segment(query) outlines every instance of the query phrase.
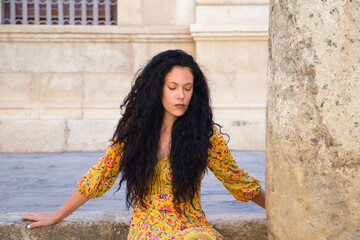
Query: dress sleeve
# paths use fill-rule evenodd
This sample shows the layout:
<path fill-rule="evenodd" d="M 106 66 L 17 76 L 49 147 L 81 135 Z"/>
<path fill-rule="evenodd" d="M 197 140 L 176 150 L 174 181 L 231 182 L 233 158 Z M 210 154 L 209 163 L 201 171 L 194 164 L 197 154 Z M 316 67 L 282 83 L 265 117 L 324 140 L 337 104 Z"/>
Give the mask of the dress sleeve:
<path fill-rule="evenodd" d="M 105 156 L 99 159 L 97 163 L 89 169 L 88 173 L 78 180 L 77 184 L 77 188 L 80 193 L 88 198 L 94 198 L 101 197 L 104 193 L 110 189 L 116 180 L 119 174 L 119 162 L 121 157 L 119 144 L 115 144 L 111 143 L 107 148 Z"/>
<path fill-rule="evenodd" d="M 242 169 L 237 165 L 235 160 L 232 156 L 226 143 L 226 142 L 216 126 L 215 125 L 213 129 L 214 133 L 210 140 L 212 147 L 208 151 L 208 158 L 207 165 L 214 174 L 216 178 L 220 180 L 229 192 L 237 199 L 241 201 L 246 202 L 254 198 L 259 194 L 261 187 L 261 182 L 254 177 L 249 176 L 247 172 Z"/>

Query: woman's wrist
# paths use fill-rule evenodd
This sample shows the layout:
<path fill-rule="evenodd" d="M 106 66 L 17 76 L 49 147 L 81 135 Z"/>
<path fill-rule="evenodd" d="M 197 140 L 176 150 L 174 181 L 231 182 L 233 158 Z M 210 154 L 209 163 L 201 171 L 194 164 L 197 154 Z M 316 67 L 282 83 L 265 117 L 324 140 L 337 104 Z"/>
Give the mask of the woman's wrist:
<path fill-rule="evenodd" d="M 259 194 L 253 199 L 252 200 L 254 203 L 264 208 L 264 209 L 266 208 L 265 201 L 265 191 L 264 189 L 260 189 Z"/>

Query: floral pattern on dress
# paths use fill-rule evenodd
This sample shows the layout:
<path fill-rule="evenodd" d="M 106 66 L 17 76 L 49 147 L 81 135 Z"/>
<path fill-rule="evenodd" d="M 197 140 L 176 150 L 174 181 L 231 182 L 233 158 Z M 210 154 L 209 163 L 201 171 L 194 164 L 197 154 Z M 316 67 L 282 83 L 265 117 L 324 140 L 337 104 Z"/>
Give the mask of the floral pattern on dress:
<path fill-rule="evenodd" d="M 214 133 L 210 140 L 212 146 L 208 152 L 208 160 L 207 167 L 213 172 L 217 179 L 219 179 L 230 193 L 238 200 L 245 202 L 249 201 L 256 197 L 259 193 L 261 188 L 261 182 L 254 177 L 249 176 L 247 171 L 245 171 L 237 165 L 235 160 L 232 156 L 227 145 L 225 140 L 217 128 L 214 128 Z"/>
<path fill-rule="evenodd" d="M 77 187 L 78 191 L 83 195 L 91 199 L 100 197 L 112 187 L 116 180 L 119 174 L 119 163 L 121 156 L 121 152 L 117 150 L 120 149 L 118 144 L 110 144 L 107 148 L 105 156 L 99 159 L 95 165 L 89 169 L 88 173 L 78 180 Z"/>
<path fill-rule="evenodd" d="M 131 224 L 128 236 L 128 240 L 137 240 L 156 239 L 165 240 L 170 239 L 191 240 L 200 239 L 217 240 L 224 239 L 210 224 L 206 218 L 201 206 L 200 197 L 200 191 L 195 195 L 193 203 L 187 202 L 182 202 L 174 206 L 171 180 L 172 178 L 170 167 L 169 156 L 158 161 L 155 171 L 155 176 L 151 194 L 145 198 L 143 202 L 134 202 Z M 241 201 L 249 201 L 258 195 L 261 188 L 261 183 L 255 178 L 249 176 L 247 172 L 242 169 L 237 165 L 228 148 L 226 142 L 216 126 L 214 126 L 214 133 L 210 140 L 212 146 L 208 149 L 208 155 L 207 166 L 235 198 Z M 93 167 L 89 169 L 89 172 L 78 181 L 77 187 L 80 193 L 89 198 L 94 198 L 102 196 L 105 192 L 111 188 L 118 176 L 119 164 L 121 156 L 121 147 L 117 144 L 110 144 L 104 157 L 100 159 Z"/>

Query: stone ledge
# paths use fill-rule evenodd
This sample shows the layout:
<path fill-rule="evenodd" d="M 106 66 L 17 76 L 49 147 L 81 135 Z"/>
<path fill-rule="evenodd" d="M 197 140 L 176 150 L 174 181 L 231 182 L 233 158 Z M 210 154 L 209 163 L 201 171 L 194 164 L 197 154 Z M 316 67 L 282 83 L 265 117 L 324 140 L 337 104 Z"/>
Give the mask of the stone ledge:
<path fill-rule="evenodd" d="M 191 24 L 190 29 L 191 35 L 195 41 L 238 41 L 242 40 L 244 41 L 253 40 L 264 41 L 268 40 L 268 23 L 249 24 L 251 23 L 243 23 L 241 24 L 206 24 L 208 25 L 202 24 Z"/>
<path fill-rule="evenodd" d="M 128 233 L 130 218 L 129 214 L 125 215 L 120 213 L 97 211 L 79 211 L 70 216 L 62 222 L 52 226 L 33 229 L 26 229 L 28 221 L 23 222 L 18 219 L 27 213 L 21 212 L 15 212 L 1 213 L 2 217 L 0 224 L 0 239 L 6 240 L 9 239 L 25 239 L 29 240 L 42 239 L 67 239 L 71 240 L 80 239 L 85 239 L 89 240 L 96 239 L 114 239 L 125 240 Z M 232 214 L 215 213 L 206 215 L 215 229 L 219 231 L 226 239 L 233 240 L 257 240 L 268 239 L 267 232 L 267 220 L 264 214 L 251 213 L 247 214 Z"/>
<path fill-rule="evenodd" d="M 194 42 L 190 35 L 189 26 L 155 26 L 157 25 L 139 26 L 122 25 L 116 26 L 77 26 L 43 25 L 0 25 L 0 42 L 66 42 L 64 43 L 73 42 L 108 42 L 112 43 L 129 42 Z"/>
<path fill-rule="evenodd" d="M 245 5 L 263 5 L 268 6 L 269 4 L 269 0 L 196 0 L 196 5 L 199 6 L 203 5 L 207 6 L 212 5 L 224 5 L 228 6 Z"/>

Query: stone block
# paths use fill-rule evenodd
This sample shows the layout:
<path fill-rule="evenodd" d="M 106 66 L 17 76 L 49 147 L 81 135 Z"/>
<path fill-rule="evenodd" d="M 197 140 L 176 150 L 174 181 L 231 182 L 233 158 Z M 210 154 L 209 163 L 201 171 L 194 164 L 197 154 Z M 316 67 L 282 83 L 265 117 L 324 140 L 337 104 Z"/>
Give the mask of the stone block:
<path fill-rule="evenodd" d="M 195 0 L 197 6 L 204 5 L 225 5 L 230 1 L 228 0 Z"/>
<path fill-rule="evenodd" d="M 134 77 L 131 73 L 127 75 L 123 74 L 111 73 L 113 74 L 107 73 L 109 74 L 84 74 L 85 81 L 83 113 L 82 117 L 85 119 L 120 119 L 120 105 L 123 101 L 126 96 L 129 92 L 131 88 L 131 83 Z"/>
<path fill-rule="evenodd" d="M 0 107 L 8 109 L 13 107 L 16 108 L 24 108 L 29 107 L 31 98 L 31 74 L 27 73 L 8 73 L 0 72 Z"/>
<path fill-rule="evenodd" d="M 105 151 L 109 143 L 109 141 L 112 137 L 116 127 L 118 120 L 68 120 L 67 125 L 69 132 L 68 131 L 67 151 Z"/>
<path fill-rule="evenodd" d="M 57 120 L 70 119 L 78 119 L 83 118 L 84 112 L 83 114 L 83 110 L 79 107 L 73 107 L 75 108 L 69 107 L 60 107 L 62 106 L 56 107 L 57 106 L 52 107 L 36 106 L 30 110 L 30 119 L 43 120 L 54 120 L 59 119 Z"/>
<path fill-rule="evenodd" d="M 83 78 L 81 74 L 51 73 L 34 73 L 33 75 L 31 86 L 31 119 L 56 119 L 77 118 L 81 118 L 81 110 L 83 98 Z"/>
<path fill-rule="evenodd" d="M 220 5 L 201 5 L 196 7 L 196 24 L 229 24 L 260 23 L 264 23 L 268 22 L 268 13 L 269 11 L 268 6 L 264 5 L 228 5 L 224 4 L 224 5 L 218 4 Z"/>
<path fill-rule="evenodd" d="M 32 84 L 31 95 L 31 102 L 33 106 L 57 106 L 80 107 L 81 105 L 83 89 L 83 77 L 79 74 L 53 73 L 47 73 L 35 74 L 34 72 L 33 76 L 31 86 Z"/>
<path fill-rule="evenodd" d="M 182 2 L 180 5 L 178 1 L 172 0 L 163 0 L 145 1 L 137 0 L 133 1 L 120 0 L 118 3 L 118 25 L 175 25 L 180 19 L 180 22 L 185 22 L 187 21 L 186 17 L 188 16 L 187 12 L 189 12 L 194 7 L 193 0 L 179 1 Z M 178 15 L 178 6 L 182 11 L 181 15 Z"/>
<path fill-rule="evenodd" d="M 237 106 L 228 104 L 230 105 L 218 105 L 213 106 L 213 114 L 215 119 L 224 120 L 236 120 L 240 119 L 248 121 L 256 119 L 265 119 L 266 117 L 266 106 L 264 105 L 241 105 Z"/>
<path fill-rule="evenodd" d="M 4 109 L 0 109 L 0 119 L 4 119 L 2 120 L 9 119 L 30 119 L 31 113 L 31 112 L 30 108 L 26 109 L 16 108 L 2 108 Z"/>
<path fill-rule="evenodd" d="M 265 150 L 265 119 L 251 120 L 223 120 L 221 118 L 214 120 L 224 127 L 222 131 L 230 135 L 230 141 L 228 144 L 230 149 L 242 151 L 240 150 L 248 150 L 261 151 Z"/>
<path fill-rule="evenodd" d="M 197 60 L 208 69 L 211 69 L 211 73 L 221 73 L 226 72 L 240 74 L 247 74 L 251 73 L 255 74 L 263 74 L 266 79 L 267 67 L 267 62 L 268 52 L 267 54 L 268 45 L 266 40 L 258 41 L 223 41 L 209 40 L 207 41 L 198 41 L 196 47 Z"/>
<path fill-rule="evenodd" d="M 142 23 L 141 8 L 141 0 L 134 0 L 130 1 L 126 0 L 118 0 L 117 3 L 117 13 L 118 25 L 141 25 Z"/>
<path fill-rule="evenodd" d="M 38 120 L 0 120 L 0 152 L 61 152 L 65 150 L 66 130 L 65 122 L 61 120 L 48 120 L 44 121 Z"/>
<path fill-rule="evenodd" d="M 249 105 L 253 104 L 258 105 L 265 105 L 266 100 L 267 58 L 267 41 L 197 41 L 197 60 L 202 65 L 209 80 L 209 85 L 211 89 L 213 105 L 223 104 L 230 105 Z"/>
<path fill-rule="evenodd" d="M 131 49 L 127 43 L 120 44 L 109 42 L 97 42 L 94 39 L 94 42 L 61 42 L 57 43 L 51 42 L 42 42 L 41 44 L 34 42 L 9 42 L 0 45 L 0 72 L 76 72 L 125 72 L 131 70 L 130 61 L 130 54 L 129 49 Z M 26 37 L 26 32 L 23 33 Z"/>
<path fill-rule="evenodd" d="M 141 68 L 145 67 L 146 63 L 155 55 L 163 51 L 171 49 L 181 49 L 194 56 L 195 56 L 195 43 L 193 42 L 175 42 L 177 41 L 172 42 L 168 41 L 170 42 L 162 43 L 158 43 L 154 42 L 150 43 L 143 44 L 145 43 L 132 43 L 133 61 L 132 65 L 133 67 L 132 71 L 134 74 L 139 70 L 137 69 Z"/>
<path fill-rule="evenodd" d="M 111 108 L 118 108 L 131 89 L 131 84 L 134 77 L 132 74 L 109 73 L 93 74 L 87 74 L 83 74 L 84 79 L 84 108 L 102 108 L 106 109 Z"/>
<path fill-rule="evenodd" d="M 225 105 L 213 108 L 214 118 L 215 122 L 219 124 L 224 127 L 222 132 L 228 133 L 230 137 L 229 147 L 233 150 L 239 150 L 241 151 L 246 150 L 263 151 L 265 148 L 265 120 L 266 122 L 265 106 L 256 106 L 254 105 L 234 107 Z"/>
<path fill-rule="evenodd" d="M 106 108 L 84 108 L 82 111 L 82 119 L 102 119 L 117 120 L 121 117 L 120 102 L 117 107 Z"/>
<path fill-rule="evenodd" d="M 252 5 L 248 4 L 250 5 L 230 6 L 229 7 L 229 16 L 230 22 L 231 24 L 248 23 L 253 23 L 251 24 L 260 23 L 267 23 L 269 18 L 269 7 L 266 5 Z"/>
<path fill-rule="evenodd" d="M 220 24 L 229 23 L 230 19 L 229 20 L 228 7 L 224 6 L 218 6 L 214 5 L 216 6 L 197 6 L 196 9 L 196 23 L 199 24 L 215 24 L 213 23 Z"/>
<path fill-rule="evenodd" d="M 30 116 L 31 92 L 31 73 L 0 73 L 0 119 L 28 119 Z"/>
<path fill-rule="evenodd" d="M 208 77 L 210 82 L 210 86 L 212 97 L 212 102 L 215 106 L 218 105 L 256 105 L 265 106 L 266 102 L 266 76 L 258 74 L 247 74 L 225 73 L 217 73 L 213 74 L 209 74 Z"/>
<path fill-rule="evenodd" d="M 191 24 L 195 22 L 195 7 L 194 0 L 183 0 L 181 1 L 176 1 L 176 24 L 179 25 L 187 25 Z"/>
<path fill-rule="evenodd" d="M 263 5 L 268 6 L 269 4 L 269 0 L 225 0 L 226 2 L 230 4 L 245 5 Z M 207 0 L 203 0 L 204 1 L 209 1 Z M 198 0 L 198 1 L 202 1 L 202 0 Z"/>
<path fill-rule="evenodd" d="M 176 0 L 154 0 L 150 1 L 142 1 L 142 7 L 141 5 L 143 25 L 144 24 L 153 25 L 176 25 Z"/>

